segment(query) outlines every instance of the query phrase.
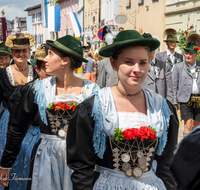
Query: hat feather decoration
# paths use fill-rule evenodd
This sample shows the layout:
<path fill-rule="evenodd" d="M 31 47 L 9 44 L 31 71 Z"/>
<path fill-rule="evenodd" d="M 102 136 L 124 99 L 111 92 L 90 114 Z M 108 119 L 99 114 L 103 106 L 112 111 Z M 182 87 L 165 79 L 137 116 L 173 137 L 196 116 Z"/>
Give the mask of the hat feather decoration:
<path fill-rule="evenodd" d="M 42 60 L 42 62 L 47 55 L 45 48 L 45 46 L 41 45 L 40 47 L 36 49 L 34 57 L 35 59 Z"/>
<path fill-rule="evenodd" d="M 164 31 L 164 35 L 167 36 L 171 34 L 173 35 L 177 35 L 177 31 L 176 30 L 172 28 L 169 28 Z"/>
<path fill-rule="evenodd" d="M 29 39 L 29 42 L 30 46 L 34 46 L 36 42 L 31 34 L 25 33 L 24 34 L 25 38 Z"/>
<path fill-rule="evenodd" d="M 189 35 L 186 39 L 186 44 L 191 43 L 197 45 L 195 46 L 200 46 L 200 35 L 196 33 L 193 33 Z"/>
<path fill-rule="evenodd" d="M 11 34 L 13 35 L 8 36 L 6 40 L 5 45 L 10 48 L 14 47 L 13 46 L 13 40 L 17 39 L 16 38 L 16 34 Z"/>

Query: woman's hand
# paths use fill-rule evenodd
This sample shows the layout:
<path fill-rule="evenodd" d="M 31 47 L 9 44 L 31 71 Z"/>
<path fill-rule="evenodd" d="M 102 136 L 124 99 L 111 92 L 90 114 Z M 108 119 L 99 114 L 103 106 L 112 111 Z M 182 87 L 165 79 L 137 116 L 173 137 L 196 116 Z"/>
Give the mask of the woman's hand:
<path fill-rule="evenodd" d="M 9 181 L 9 179 L 10 169 L 4 169 L 0 168 L 0 184 L 5 187 L 8 187 Z"/>

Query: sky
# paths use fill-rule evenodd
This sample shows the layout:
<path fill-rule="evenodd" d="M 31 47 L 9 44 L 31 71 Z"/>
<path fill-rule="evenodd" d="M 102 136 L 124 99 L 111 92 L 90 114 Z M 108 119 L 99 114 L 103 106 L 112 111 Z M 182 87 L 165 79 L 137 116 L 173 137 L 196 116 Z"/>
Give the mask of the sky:
<path fill-rule="evenodd" d="M 5 12 L 5 17 L 7 17 L 7 20 L 12 20 L 16 17 L 23 17 L 27 16 L 27 11 L 23 11 L 28 7 L 29 7 L 40 4 L 41 2 L 41 0 L 0 0 L 0 17 L 2 16 L 1 12 L 3 8 Z"/>

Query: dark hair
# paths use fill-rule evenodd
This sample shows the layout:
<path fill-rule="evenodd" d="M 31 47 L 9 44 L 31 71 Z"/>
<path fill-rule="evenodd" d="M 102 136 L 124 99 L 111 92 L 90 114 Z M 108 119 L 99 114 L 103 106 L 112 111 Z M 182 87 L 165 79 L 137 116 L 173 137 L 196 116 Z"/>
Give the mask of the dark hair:
<path fill-rule="evenodd" d="M 35 63 L 38 68 L 39 70 L 41 66 L 43 62 L 44 61 L 36 59 L 36 63 Z"/>
<path fill-rule="evenodd" d="M 119 55 L 123 52 L 124 48 L 127 48 L 125 47 L 118 49 L 112 52 L 111 55 L 114 60 L 117 60 Z M 144 49 L 148 52 L 148 56 L 149 56 L 150 50 L 151 49 L 147 46 L 141 46 L 145 48 Z"/>
<path fill-rule="evenodd" d="M 60 51 L 59 54 L 60 52 L 60 57 L 63 58 L 65 57 L 69 57 L 71 61 L 70 68 L 73 70 L 80 68 L 82 66 L 82 62 L 78 60 L 77 60 L 74 58 L 73 58 L 65 53 Z"/>

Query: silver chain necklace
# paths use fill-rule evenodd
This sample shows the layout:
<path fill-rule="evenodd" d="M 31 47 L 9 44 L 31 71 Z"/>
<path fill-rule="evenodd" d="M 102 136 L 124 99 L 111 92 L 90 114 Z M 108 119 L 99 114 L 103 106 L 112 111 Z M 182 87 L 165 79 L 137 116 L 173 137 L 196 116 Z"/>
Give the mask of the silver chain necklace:
<path fill-rule="evenodd" d="M 20 72 L 22 71 L 26 71 L 28 67 L 28 64 L 27 67 L 24 69 L 19 69 L 15 67 L 15 66 L 14 64 L 14 69 Z"/>

